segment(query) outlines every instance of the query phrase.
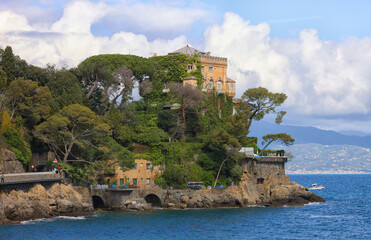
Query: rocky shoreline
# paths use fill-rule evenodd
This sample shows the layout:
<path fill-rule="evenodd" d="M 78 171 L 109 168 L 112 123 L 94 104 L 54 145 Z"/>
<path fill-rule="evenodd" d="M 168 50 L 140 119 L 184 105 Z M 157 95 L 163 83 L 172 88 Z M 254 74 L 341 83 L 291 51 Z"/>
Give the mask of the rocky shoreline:
<path fill-rule="evenodd" d="M 325 202 L 323 198 L 311 192 L 306 188 L 292 181 L 286 176 L 281 179 L 273 178 L 269 178 L 261 184 L 257 184 L 253 179 L 245 179 L 241 181 L 239 185 L 230 187 L 222 190 L 212 189 L 190 190 L 161 190 L 166 192 L 164 198 L 159 207 L 163 208 L 174 209 L 211 208 L 235 208 L 257 206 L 275 207 L 284 206 L 301 206 L 313 202 Z M 17 224 L 22 221 L 61 216 L 91 216 L 94 212 L 91 193 L 88 188 L 78 188 L 59 183 L 55 183 L 50 188 L 46 189 L 40 184 L 34 185 L 29 191 L 25 192 L 21 190 L 12 190 L 10 193 L 0 192 L 0 224 Z M 128 198 L 121 206 L 103 210 L 126 211 L 146 211 L 155 210 L 153 206 L 140 196 Z"/>
<path fill-rule="evenodd" d="M 243 179 L 238 186 L 233 186 L 223 190 L 209 189 L 195 190 L 168 190 L 161 207 L 170 209 L 215 208 L 235 208 L 255 206 L 277 207 L 286 206 L 301 206 L 313 202 L 326 202 L 323 198 L 311 192 L 306 188 L 290 180 L 287 175 L 283 179 L 269 178 L 262 184 L 258 184 L 252 179 Z M 125 210 L 134 211 L 132 210 L 144 211 L 153 210 L 152 206 L 146 202 L 143 198 L 128 199 L 122 207 L 110 210 Z"/>
<path fill-rule="evenodd" d="M 94 210 L 92 204 L 86 201 L 86 199 L 78 192 L 71 187 L 60 183 L 56 183 L 46 190 L 41 184 L 36 184 L 26 192 L 22 190 L 12 190 L 10 193 L 0 192 L 0 224 L 19 224 L 21 221 L 32 220 L 43 218 L 49 218 L 59 216 L 89 216 L 93 214 Z"/>

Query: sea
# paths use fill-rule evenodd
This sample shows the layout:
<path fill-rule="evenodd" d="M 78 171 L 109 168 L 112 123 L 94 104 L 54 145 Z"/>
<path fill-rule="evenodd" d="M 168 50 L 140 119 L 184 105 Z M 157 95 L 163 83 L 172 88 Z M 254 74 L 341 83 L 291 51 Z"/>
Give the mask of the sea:
<path fill-rule="evenodd" d="M 13 239 L 138 239 L 195 239 L 199 240 L 204 239 L 336 239 L 371 239 L 371 174 L 358 175 L 289 175 L 290 179 L 304 186 L 309 186 L 313 183 L 327 186 L 321 190 L 312 191 L 326 199 L 326 203 L 313 203 L 300 207 L 257 207 L 222 209 L 200 209 L 174 210 L 160 209 L 149 212 L 100 212 L 90 217 L 61 217 L 23 222 L 19 225 L 6 225 L 0 226 L 0 239 L 8 240 Z"/>

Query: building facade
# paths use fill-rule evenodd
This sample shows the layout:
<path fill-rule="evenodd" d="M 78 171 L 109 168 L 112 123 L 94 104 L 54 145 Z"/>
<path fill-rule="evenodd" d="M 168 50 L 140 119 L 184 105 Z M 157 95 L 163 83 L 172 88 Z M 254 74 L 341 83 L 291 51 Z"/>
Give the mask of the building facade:
<path fill-rule="evenodd" d="M 196 53 L 201 63 L 201 71 L 203 76 L 202 83 L 202 91 L 215 91 L 219 94 L 225 94 L 229 97 L 235 97 L 235 81 L 227 77 L 227 72 L 228 62 L 227 58 L 221 57 L 211 56 L 209 51 L 206 53 L 186 45 L 186 46 L 177 50 L 173 52 L 169 53 L 170 55 L 179 54 L 185 54 L 188 56 L 194 56 Z M 193 75 L 184 79 L 183 84 L 189 84 L 194 85 L 197 80 Z M 188 72 L 195 70 L 197 64 L 190 64 L 187 68 Z"/>
<path fill-rule="evenodd" d="M 114 180 L 117 186 L 125 186 L 123 185 L 130 186 L 142 188 L 149 188 L 153 186 L 155 177 L 159 175 L 160 171 L 158 166 L 153 166 L 151 162 L 145 159 L 135 159 L 135 164 L 134 168 L 130 170 L 124 171 L 119 167 L 116 167 L 115 171 Z"/>

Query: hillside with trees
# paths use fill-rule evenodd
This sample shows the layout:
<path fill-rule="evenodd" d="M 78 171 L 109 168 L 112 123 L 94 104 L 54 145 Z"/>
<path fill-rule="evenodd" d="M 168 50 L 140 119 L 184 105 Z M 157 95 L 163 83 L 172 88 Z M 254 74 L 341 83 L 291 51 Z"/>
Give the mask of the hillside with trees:
<path fill-rule="evenodd" d="M 11 149 L 22 162 L 26 170 L 33 153 L 52 152 L 62 168 L 75 183 L 94 183 L 101 178 L 100 174 L 116 163 L 123 169 L 132 169 L 135 158 L 145 158 L 162 169 L 162 175 L 156 179 L 156 183 L 163 187 L 183 187 L 186 181 L 203 181 L 205 185 L 213 185 L 218 173 L 218 184 L 227 185 L 238 182 L 242 174 L 242 168 L 237 164 L 241 155 L 239 151 L 241 147 L 253 147 L 257 150 L 257 138 L 248 136 L 253 121 L 258 121 L 268 114 L 276 114 L 276 123 L 280 123 L 286 112 L 275 109 L 286 101 L 286 95 L 282 93 L 273 93 L 264 88 L 247 89 L 237 104 L 233 105 L 232 98 L 214 91 L 205 93 L 201 91 L 202 76 L 201 65 L 196 56 L 189 57 L 183 54 L 160 56 L 147 58 L 131 55 L 109 54 L 93 56 L 86 59 L 75 68 L 65 68 L 57 69 L 53 64 L 42 68 L 31 65 L 14 54 L 10 46 L 0 51 L 0 115 L 0 146 Z M 289 144 L 294 141 L 290 136 L 277 134 L 264 137 L 267 142 L 278 141 Z M 193 76 L 197 78 L 197 86 L 183 84 L 183 78 Z M 133 91 L 135 87 L 139 88 L 140 100 L 133 100 Z M 197 66 L 192 72 L 186 71 L 189 63 Z M 48 162 L 49 167 L 57 163 Z"/>

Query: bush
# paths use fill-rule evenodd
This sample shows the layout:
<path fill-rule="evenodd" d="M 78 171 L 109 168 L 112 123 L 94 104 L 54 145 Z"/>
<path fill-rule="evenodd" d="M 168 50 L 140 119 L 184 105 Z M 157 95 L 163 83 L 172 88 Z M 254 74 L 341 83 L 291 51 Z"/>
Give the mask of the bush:
<path fill-rule="evenodd" d="M 14 152 L 15 153 L 17 158 L 24 164 L 22 165 L 27 165 L 32 156 L 32 154 L 30 146 L 27 142 L 23 140 L 19 131 L 19 130 L 14 127 L 8 127 L 2 131 L 2 133 L 5 139 L 5 143 L 9 146 L 10 150 Z"/>

